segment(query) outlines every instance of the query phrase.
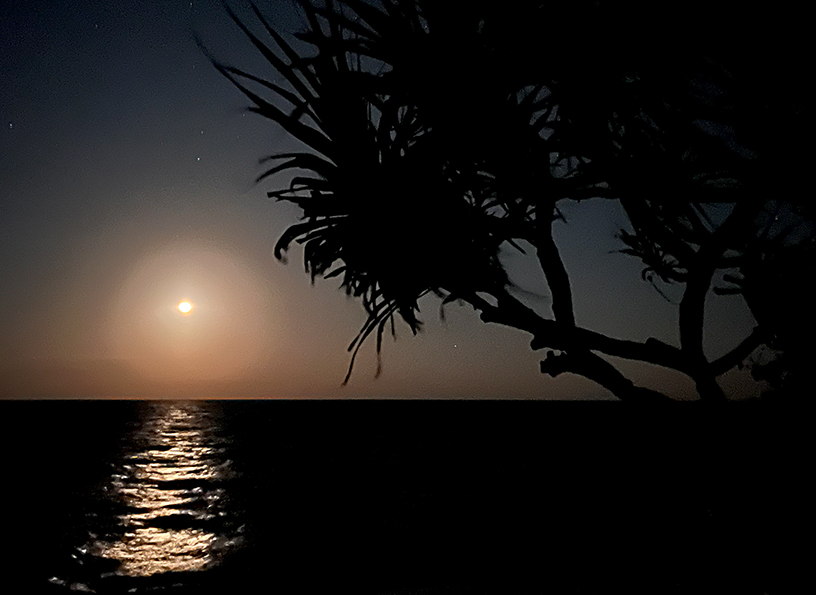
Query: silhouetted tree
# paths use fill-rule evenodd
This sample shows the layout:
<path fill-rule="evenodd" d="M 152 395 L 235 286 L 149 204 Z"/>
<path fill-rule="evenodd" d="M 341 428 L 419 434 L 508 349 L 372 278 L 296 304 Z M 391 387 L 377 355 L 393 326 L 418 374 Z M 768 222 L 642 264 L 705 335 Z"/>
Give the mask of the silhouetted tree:
<path fill-rule="evenodd" d="M 304 219 L 284 232 L 275 249 L 280 260 L 293 241 L 303 245 L 306 268 L 312 277 L 340 277 L 345 292 L 360 298 L 369 316 L 353 344 L 349 375 L 359 346 L 375 332 L 378 357 L 384 332 L 398 314 L 416 334 L 420 326 L 418 300 L 427 293 L 472 305 L 484 320 L 530 332 L 533 349 L 547 349 L 540 371 L 554 377 L 567 371 L 592 379 L 623 399 L 655 400 L 665 396 L 633 384 L 601 354 L 647 362 L 682 372 L 692 378 L 702 399 L 724 399 L 717 377 L 746 361 L 761 346 L 786 356 L 755 364 L 755 374 L 784 385 L 786 362 L 802 370 L 792 331 L 800 314 L 784 306 L 795 286 L 784 287 L 809 267 L 813 253 L 813 210 L 801 199 L 803 154 L 788 154 L 790 136 L 778 126 L 794 124 L 802 114 L 793 85 L 759 86 L 763 70 L 725 44 L 704 43 L 713 38 L 690 21 L 635 11 L 635 7 L 595 2 L 530 2 L 513 4 L 469 0 L 325 1 L 296 0 L 309 26 L 291 42 L 253 6 L 265 35 L 259 36 L 229 9 L 229 13 L 278 74 L 269 80 L 213 59 L 214 65 L 252 101 L 251 110 L 272 120 L 305 146 L 302 151 L 269 155 L 270 167 L 257 181 L 295 169 L 290 184 L 268 194 L 300 206 Z M 632 227 L 619 233 L 623 252 L 643 261 L 643 281 L 683 286 L 679 309 L 679 347 L 653 339 L 640 342 L 612 338 L 576 325 L 569 277 L 553 237 L 553 223 L 562 217 L 557 204 L 597 197 L 620 201 Z M 742 294 L 757 319 L 754 331 L 725 355 L 709 362 L 703 350 L 705 300 L 711 291 Z M 498 252 L 522 241 L 533 247 L 552 294 L 552 318 L 543 317 L 514 296 Z M 711 29 L 721 23 L 708 12 Z"/>

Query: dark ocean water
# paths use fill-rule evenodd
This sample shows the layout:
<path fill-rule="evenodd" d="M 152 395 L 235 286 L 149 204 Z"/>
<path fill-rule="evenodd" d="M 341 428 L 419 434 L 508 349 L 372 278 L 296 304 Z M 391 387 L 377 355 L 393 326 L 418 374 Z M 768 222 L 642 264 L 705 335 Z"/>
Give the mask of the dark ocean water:
<path fill-rule="evenodd" d="M 718 412 L 696 408 L 636 412 L 613 404 L 563 405 L 541 403 L 417 402 L 79 402 L 0 403 L 2 439 L 3 593 L 350 593 L 369 594 L 496 593 L 801 593 L 794 577 L 798 549 L 790 544 L 803 527 L 807 439 L 790 417 L 753 406 Z"/>

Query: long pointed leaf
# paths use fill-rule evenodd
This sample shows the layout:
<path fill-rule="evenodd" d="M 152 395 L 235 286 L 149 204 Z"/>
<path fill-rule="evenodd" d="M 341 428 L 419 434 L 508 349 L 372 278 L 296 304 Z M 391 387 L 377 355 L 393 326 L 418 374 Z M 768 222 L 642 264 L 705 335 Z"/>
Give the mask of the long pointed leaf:
<path fill-rule="evenodd" d="M 271 90 L 292 104 L 295 108 L 289 116 L 298 121 L 300 119 L 299 114 L 306 114 L 317 126 L 322 125 L 318 117 L 310 107 L 308 103 L 302 99 L 296 94 L 283 88 L 276 84 L 234 67 L 228 66 L 224 67 L 235 75 L 255 82 Z"/>
<path fill-rule="evenodd" d="M 337 170 L 331 163 L 315 155 L 308 154 L 304 153 L 296 156 L 291 159 L 268 170 L 256 178 L 255 182 L 257 183 L 282 171 L 290 169 L 302 169 L 312 171 L 325 178 L 328 177 Z"/>
<path fill-rule="evenodd" d="M 314 100 L 315 96 L 297 75 L 297 71 L 295 70 L 275 53 L 252 32 L 237 16 L 227 5 L 226 8 L 228 14 L 261 53 L 264 57 L 279 73 L 283 75 L 301 96 L 308 101 Z"/>
<path fill-rule="evenodd" d="M 290 66 L 298 71 L 316 93 L 319 88 L 319 83 L 312 72 L 307 69 L 302 69 L 295 66 L 300 62 L 302 58 L 269 23 L 257 7 L 253 1 L 252 8 L 258 18 L 264 26 L 266 30 L 286 55 L 290 62 Z"/>
<path fill-rule="evenodd" d="M 331 222 L 317 221 L 312 220 L 292 225 L 286 229 L 277 242 L 274 248 L 274 255 L 279 260 L 283 260 L 283 253 L 288 250 L 289 245 L 300 236 L 306 233 L 319 229 L 325 228 L 330 226 Z"/>

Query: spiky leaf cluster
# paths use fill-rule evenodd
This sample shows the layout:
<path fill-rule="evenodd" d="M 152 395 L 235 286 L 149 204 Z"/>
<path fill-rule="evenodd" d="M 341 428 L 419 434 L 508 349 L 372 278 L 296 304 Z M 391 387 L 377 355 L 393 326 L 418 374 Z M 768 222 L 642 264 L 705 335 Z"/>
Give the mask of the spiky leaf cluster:
<path fill-rule="evenodd" d="M 272 154 L 259 181 L 289 173 L 292 181 L 268 195 L 300 206 L 304 218 L 284 232 L 274 251 L 281 260 L 293 242 L 302 245 L 306 271 L 313 277 L 338 278 L 346 292 L 361 299 L 369 317 L 351 347 L 355 354 L 364 340 L 376 331 L 378 355 L 384 330 L 398 315 L 415 333 L 420 327 L 418 301 L 426 293 L 483 304 L 477 291 L 500 298 L 509 282 L 498 258 L 502 247 L 523 240 L 535 247 L 549 283 L 563 298 L 554 314 L 574 326 L 568 280 L 553 242 L 551 224 L 559 216 L 558 201 L 601 197 L 619 200 L 631 227 L 619 233 L 624 252 L 642 260 L 644 281 L 688 284 L 682 335 L 698 339 L 689 329 L 701 320 L 693 303 L 703 299 L 714 270 L 731 270 L 731 279 L 743 279 L 758 254 L 751 242 L 773 181 L 754 150 L 728 138 L 737 125 L 757 147 L 774 138 L 771 130 L 754 119 L 761 105 L 740 103 L 731 72 L 713 51 L 676 51 L 686 39 L 658 26 L 645 31 L 635 8 L 591 1 L 498 3 L 478 0 L 343 0 L 296 0 L 308 25 L 292 42 L 252 5 L 264 35 L 258 35 L 230 11 L 231 16 L 275 71 L 267 78 L 212 61 L 252 102 L 251 110 L 275 122 L 304 147 L 302 151 Z M 722 225 L 738 209 L 740 224 Z M 743 292 L 749 285 L 734 283 L 727 291 Z"/>

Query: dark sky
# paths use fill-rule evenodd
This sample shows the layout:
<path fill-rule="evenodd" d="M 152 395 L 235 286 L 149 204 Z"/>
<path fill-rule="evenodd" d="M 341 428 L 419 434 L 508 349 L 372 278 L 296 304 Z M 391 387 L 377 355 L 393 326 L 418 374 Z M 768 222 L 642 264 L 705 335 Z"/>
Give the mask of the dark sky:
<path fill-rule="evenodd" d="M 218 57 L 264 75 L 270 71 L 215 1 L 75 1 L 10 0 L 0 23 L 0 117 L 0 395 L 22 397 L 219 397 L 432 397 L 607 398 L 605 390 L 572 375 L 553 379 L 538 374 L 539 355 L 529 350 L 529 335 L 481 323 L 471 309 L 451 304 L 440 322 L 438 299 L 422 301 L 425 329 L 417 338 L 398 326 L 399 341 L 384 343 L 384 373 L 376 380 L 374 341 L 363 348 L 349 386 L 340 388 L 348 363 L 346 348 L 365 318 L 362 307 L 339 291 L 335 279 L 311 285 L 295 250 L 285 266 L 271 256 L 275 240 L 300 215 L 293 206 L 269 201 L 264 193 L 274 186 L 254 186 L 259 157 L 288 148 L 285 134 L 267 121 L 245 111 L 245 98 L 214 70 L 192 39 L 195 29 Z M 676 345 L 677 308 L 640 279 L 641 264 L 613 251 L 622 247 L 613 237 L 625 219 L 613 203 L 596 200 L 564 206 L 568 222 L 558 230 L 558 241 L 573 282 L 578 324 L 616 336 L 641 340 L 651 335 Z M 747 335 L 753 320 L 738 297 L 711 299 L 706 337 L 710 357 L 720 354 Z M 550 304 L 545 282 L 522 254 L 508 253 L 507 262 L 528 303 L 546 313 Z M 625 365 L 636 380 L 679 396 L 692 394 L 690 382 L 650 366 Z M 265 3 L 267 16 L 288 31 L 299 27 L 299 18 L 286 0 Z M 184 298 L 196 306 L 189 316 L 180 315 L 175 306 Z M 238 4 L 237 13 L 251 20 L 246 4 Z M 736 375 L 724 383 L 740 383 Z"/>

